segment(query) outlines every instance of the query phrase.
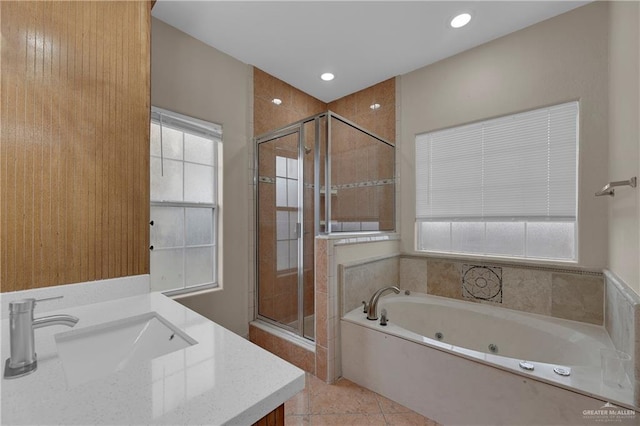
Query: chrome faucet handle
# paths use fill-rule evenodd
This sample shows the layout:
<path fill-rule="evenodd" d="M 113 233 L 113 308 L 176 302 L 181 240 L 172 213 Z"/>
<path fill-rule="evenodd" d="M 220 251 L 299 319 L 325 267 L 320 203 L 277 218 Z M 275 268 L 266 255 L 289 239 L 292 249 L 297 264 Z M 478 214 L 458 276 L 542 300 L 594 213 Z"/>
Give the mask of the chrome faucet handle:
<path fill-rule="evenodd" d="M 37 303 L 40 302 L 49 301 L 63 298 L 65 296 L 57 296 L 53 297 L 39 299 L 31 298 L 20 299 L 9 302 L 9 309 L 10 313 L 16 313 L 32 311 L 34 310 Z"/>
<path fill-rule="evenodd" d="M 366 301 L 363 300 L 361 303 L 363 304 L 363 313 L 368 313 L 369 305 Z"/>
<path fill-rule="evenodd" d="M 382 326 L 386 326 L 388 321 L 387 313 L 386 309 L 383 308 L 381 311 L 380 324 Z"/>

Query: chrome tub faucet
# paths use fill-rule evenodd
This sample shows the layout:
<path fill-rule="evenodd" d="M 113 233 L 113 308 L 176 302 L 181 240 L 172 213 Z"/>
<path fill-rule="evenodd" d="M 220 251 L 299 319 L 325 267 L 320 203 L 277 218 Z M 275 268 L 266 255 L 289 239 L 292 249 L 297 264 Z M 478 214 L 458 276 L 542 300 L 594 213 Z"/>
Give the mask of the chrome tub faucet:
<path fill-rule="evenodd" d="M 33 298 L 23 299 L 17 300 L 9 303 L 10 319 L 10 358 L 7 359 L 5 365 L 4 378 L 7 379 L 20 377 L 31 373 L 37 369 L 37 356 L 35 352 L 34 329 L 55 325 L 63 325 L 71 327 L 75 326 L 79 319 L 70 315 L 53 315 L 34 319 L 33 316 L 36 302 L 61 298 L 59 297 L 54 298 L 37 300 Z"/>
<path fill-rule="evenodd" d="M 388 291 L 392 291 L 397 294 L 399 294 L 401 290 L 396 286 L 388 286 L 390 287 L 385 287 L 375 292 L 371 298 L 368 304 L 365 304 L 367 311 L 367 320 L 378 320 L 377 308 L 378 300 L 384 293 Z"/>

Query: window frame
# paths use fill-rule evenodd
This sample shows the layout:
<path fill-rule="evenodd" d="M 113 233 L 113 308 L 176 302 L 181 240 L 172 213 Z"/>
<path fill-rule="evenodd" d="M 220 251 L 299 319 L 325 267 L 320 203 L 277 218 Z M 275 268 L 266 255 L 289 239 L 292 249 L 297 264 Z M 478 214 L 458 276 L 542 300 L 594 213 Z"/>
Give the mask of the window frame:
<path fill-rule="evenodd" d="M 467 123 L 463 124 L 416 134 L 414 140 L 414 150 L 416 151 L 414 177 L 416 181 L 414 196 L 415 205 L 414 240 L 414 250 L 419 253 L 423 253 L 437 257 L 483 259 L 491 259 L 524 263 L 559 264 L 579 264 L 579 189 L 580 167 L 579 161 L 580 155 L 580 104 L 579 99 L 555 104 Z M 428 164 L 419 163 L 417 152 L 419 139 L 438 132 L 455 130 L 518 116 L 570 105 L 575 106 L 575 132 L 572 136 L 571 142 L 575 147 L 573 160 L 575 161 L 575 175 L 571 178 L 575 183 L 575 215 L 573 219 L 569 220 L 549 218 L 540 218 L 536 216 L 522 217 L 518 220 L 504 216 L 504 220 L 498 220 L 494 217 L 434 217 L 430 219 L 419 214 L 418 209 L 418 196 L 419 186 L 418 182 L 419 166 L 428 167 Z M 528 254 L 530 240 L 528 227 L 532 224 L 542 224 L 570 223 L 574 225 L 571 233 L 572 257 L 544 257 L 538 254 L 532 255 Z M 523 247 L 521 254 L 515 252 L 509 253 L 491 253 L 492 248 L 487 247 L 487 224 L 492 222 L 523 223 L 522 241 Z M 465 251 L 457 247 L 453 247 L 454 235 L 453 227 L 455 223 L 482 223 L 484 231 L 481 251 Z M 449 224 L 449 232 L 448 249 L 425 248 L 423 223 L 435 223 Z"/>
<path fill-rule="evenodd" d="M 183 223 L 182 244 L 174 247 L 167 247 L 157 248 L 151 245 L 149 250 L 182 250 L 182 286 L 164 290 L 151 288 L 151 291 L 159 291 L 168 296 L 177 296 L 211 289 L 220 288 L 218 275 L 220 250 L 219 241 L 220 224 L 219 220 L 220 198 L 220 179 L 222 135 L 222 127 L 215 123 L 208 122 L 153 106 L 151 112 L 150 128 L 155 123 L 160 124 L 160 131 L 165 126 L 186 134 L 210 140 L 213 145 L 213 162 L 211 166 L 186 160 L 184 150 L 184 138 L 182 149 L 182 159 L 178 160 L 172 158 L 168 159 L 182 163 L 182 177 L 183 193 L 182 197 L 184 200 L 185 172 L 184 164 L 195 164 L 213 168 L 213 179 L 211 186 L 213 194 L 213 203 L 175 200 L 155 200 L 151 198 L 151 190 L 149 202 L 151 211 L 154 207 L 182 209 Z M 189 248 L 201 248 L 210 246 L 212 250 L 211 264 L 213 281 L 199 284 L 187 285 L 187 258 L 186 253 Z M 212 218 L 212 244 L 205 244 L 187 245 L 187 209 L 210 209 Z M 164 161 L 163 155 L 155 155 L 150 151 L 150 159 L 159 158 Z M 150 278 L 152 272 L 150 267 Z M 152 285 L 152 278 L 149 283 Z"/>

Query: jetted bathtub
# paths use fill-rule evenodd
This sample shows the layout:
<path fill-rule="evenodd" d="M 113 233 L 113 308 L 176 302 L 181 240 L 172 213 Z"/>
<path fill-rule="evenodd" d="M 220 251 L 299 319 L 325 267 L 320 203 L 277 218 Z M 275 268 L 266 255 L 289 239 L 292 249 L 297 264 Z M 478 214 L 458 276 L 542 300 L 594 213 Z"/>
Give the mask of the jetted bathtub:
<path fill-rule="evenodd" d="M 389 321 L 387 326 L 366 319 L 361 307 L 343 316 L 341 323 L 341 360 L 343 377 L 353 381 L 444 424 L 587 424 L 596 421 L 593 414 L 608 402 L 621 406 L 616 423 L 640 424 L 640 414 L 633 413 L 633 392 L 630 382 L 616 388 L 605 384 L 601 380 L 600 348 L 613 348 L 611 340 L 604 327 L 520 312 L 478 303 L 461 301 L 417 293 L 409 295 L 394 295 L 381 298 L 378 305 L 378 316 L 385 308 Z"/>

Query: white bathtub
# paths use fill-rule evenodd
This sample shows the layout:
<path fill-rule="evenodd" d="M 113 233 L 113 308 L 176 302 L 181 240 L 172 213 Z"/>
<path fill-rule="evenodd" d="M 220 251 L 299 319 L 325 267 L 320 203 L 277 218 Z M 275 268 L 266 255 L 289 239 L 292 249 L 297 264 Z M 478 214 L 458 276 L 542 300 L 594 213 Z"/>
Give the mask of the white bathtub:
<path fill-rule="evenodd" d="M 343 376 L 445 424 L 587 424 L 594 420 L 590 410 L 598 410 L 607 402 L 633 409 L 633 391 L 629 382 L 620 389 L 605 385 L 601 382 L 600 349 L 613 346 L 604 327 L 520 312 L 484 305 L 415 293 L 411 295 L 387 296 L 379 300 L 378 313 L 384 308 L 388 312 L 389 324 L 385 327 L 367 319 L 361 308 L 349 312 L 341 321 L 341 360 Z M 640 415 L 621 417 L 622 423 L 640 424 Z M 567 377 L 554 373 L 554 367 L 570 369 L 572 374 Z M 519 365 L 520 361 L 527 361 L 534 365 L 534 371 L 523 370 Z"/>

